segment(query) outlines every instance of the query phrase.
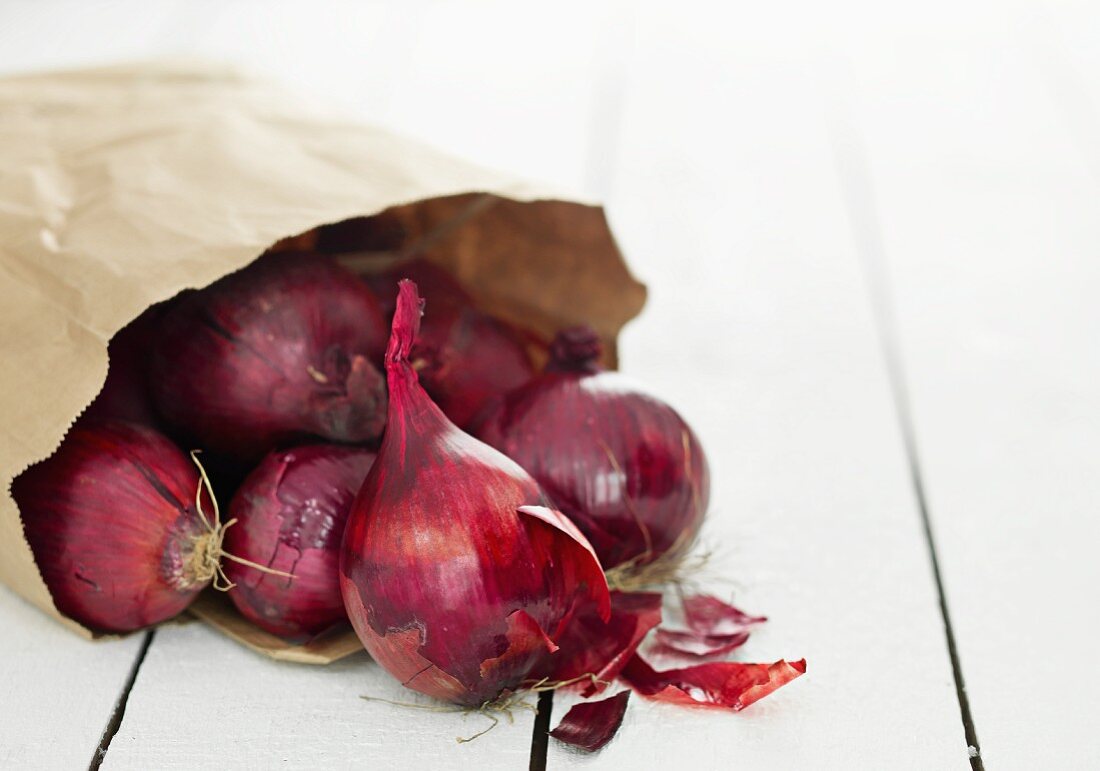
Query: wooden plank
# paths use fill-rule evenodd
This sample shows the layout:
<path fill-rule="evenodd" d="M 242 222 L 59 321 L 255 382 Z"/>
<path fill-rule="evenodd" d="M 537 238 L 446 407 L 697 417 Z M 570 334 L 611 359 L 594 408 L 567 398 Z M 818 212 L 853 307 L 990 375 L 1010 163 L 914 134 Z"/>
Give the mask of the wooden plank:
<path fill-rule="evenodd" d="M 82 768 L 91 761 L 142 643 L 140 635 L 114 641 L 92 642 L 80 638 L 0 586 L 0 614 L 5 626 L 0 638 L 0 769 Z"/>
<path fill-rule="evenodd" d="M 632 263 L 651 288 L 651 306 L 624 336 L 623 368 L 672 400 L 696 427 L 709 454 L 716 486 L 705 536 L 720 551 L 715 570 L 733 579 L 739 605 L 772 617 L 737 657 L 755 662 L 806 656 L 809 674 L 739 715 L 680 709 L 634 698 L 619 736 L 600 753 L 599 764 L 617 768 L 874 769 L 967 768 L 967 754 L 926 547 L 859 261 L 847 225 L 816 73 L 821 63 L 806 54 L 818 32 L 789 25 L 789 11 L 754 15 L 752 26 L 650 15 L 640 27 L 611 203 L 612 222 Z M 582 768 L 587 759 L 552 741 L 548 768 Z M 569 700 L 558 694 L 551 724 L 556 724 Z"/>
<path fill-rule="evenodd" d="M 277 662 L 261 657 L 199 623 L 159 630 L 132 691 L 125 717 L 102 766 L 110 771 L 232 768 L 355 769 L 396 765 L 409 769 L 524 768 L 528 766 L 534 713 L 519 711 L 512 726 L 505 722 L 481 738 L 459 746 L 455 738 L 471 736 L 489 725 L 481 715 L 427 712 L 359 699 L 363 695 L 405 702 L 418 700 L 363 653 L 325 667 Z"/>
<path fill-rule="evenodd" d="M 1096 135 L 1079 129 L 1100 81 L 1096 68 L 1073 71 L 1073 55 L 1060 59 L 1070 70 L 1046 66 L 1064 51 L 1038 51 L 1030 15 L 1007 15 L 984 38 L 954 38 L 930 27 L 910 30 L 907 44 L 873 70 L 858 63 L 860 96 L 853 120 L 862 127 L 895 306 L 919 453 L 962 664 L 983 758 L 991 769 L 1094 768 L 1100 765 L 1100 749 L 1089 739 L 1100 716 L 1100 673 L 1090 648 L 1100 629 L 1094 588 L 1100 580 L 1095 509 L 1100 493 L 1096 443 L 1100 437 L 1100 352 L 1095 341 L 1100 322 L 1100 220 L 1097 216 Z M 1082 37 L 1094 44 L 1100 18 L 1093 12 L 1074 18 Z"/>

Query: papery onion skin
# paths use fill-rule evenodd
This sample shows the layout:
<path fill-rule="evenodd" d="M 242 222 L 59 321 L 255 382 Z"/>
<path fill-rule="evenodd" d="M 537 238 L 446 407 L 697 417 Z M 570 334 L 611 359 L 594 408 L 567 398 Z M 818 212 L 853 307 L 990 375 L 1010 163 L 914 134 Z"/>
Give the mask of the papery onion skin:
<path fill-rule="evenodd" d="M 578 612 L 559 641 L 561 648 L 554 657 L 554 667 L 550 675 L 551 680 L 560 682 L 577 681 L 572 687 L 587 697 L 603 691 L 615 678 L 651 630 L 661 622 L 663 596 L 659 593 L 627 593 L 615 591 L 611 593 L 611 613 L 608 619 L 599 618 L 593 606 Z M 594 676 L 596 680 L 586 679 L 586 675 Z"/>
<path fill-rule="evenodd" d="M 621 679 L 636 692 L 649 699 L 693 707 L 740 711 L 807 672 L 805 659 L 794 661 L 779 660 L 771 664 L 732 662 L 711 662 L 682 668 L 657 671 L 639 655 L 635 654 L 627 663 L 620 674 Z"/>
<path fill-rule="evenodd" d="M 228 517 L 238 521 L 226 531 L 224 549 L 230 554 L 294 576 L 291 578 L 262 572 L 252 567 L 227 559 L 225 566 L 227 576 L 235 585 L 228 595 L 244 616 L 269 633 L 296 642 L 305 641 L 346 620 L 338 573 L 341 541 L 351 505 L 376 455 L 367 449 L 334 445 L 309 445 L 271 453 L 245 480 L 231 501 Z"/>
<path fill-rule="evenodd" d="M 453 423 L 466 429 L 493 400 L 529 381 L 535 373 L 523 334 L 511 325 L 478 309 L 473 300 L 448 272 L 424 260 L 415 260 L 394 269 L 385 276 L 371 281 L 380 296 L 387 291 L 391 297 L 400 277 L 414 280 L 432 312 L 425 316 L 411 356 L 423 388 Z"/>
<path fill-rule="evenodd" d="M 664 654 L 686 658 L 707 658 L 726 654 L 747 642 L 752 628 L 768 620 L 763 616 L 753 616 L 718 598 L 710 595 L 686 595 L 680 593 L 686 630 L 662 628 L 656 631 L 656 650 Z"/>
<path fill-rule="evenodd" d="M 589 752 L 597 751 L 606 745 L 615 735 L 621 726 L 629 701 L 630 691 L 624 690 L 615 695 L 599 701 L 582 702 L 572 706 L 560 723 L 555 729 L 549 732 L 555 739 Z"/>
<path fill-rule="evenodd" d="M 206 451 L 243 463 L 256 461 L 272 448 L 314 436 L 340 442 L 355 443 L 377 439 L 385 424 L 385 380 L 372 362 L 379 362 L 385 342 L 385 324 L 373 294 L 360 279 L 324 256 L 287 252 L 266 255 L 248 267 L 184 297 L 167 313 L 160 326 L 161 337 L 152 360 L 151 385 L 157 409 L 174 428 Z"/>
<path fill-rule="evenodd" d="M 754 616 L 712 595 L 700 594 L 682 596 L 682 603 L 685 622 L 690 629 L 698 633 L 708 635 L 727 635 L 738 634 L 750 628 L 767 621 L 766 616 Z"/>
<path fill-rule="evenodd" d="M 650 563 L 673 548 L 686 549 L 696 537 L 708 506 L 710 481 L 707 460 L 697 436 L 678 413 L 635 381 L 599 367 L 600 340 L 591 329 L 581 327 L 563 331 L 551 345 L 551 359 L 544 373 L 500 400 L 472 430 L 479 438 L 507 454 L 527 470 L 586 535 L 607 569 L 632 560 L 641 564 Z"/>
<path fill-rule="evenodd" d="M 548 654 L 558 648 L 552 639 L 561 633 L 578 607 L 596 605 L 605 620 L 611 610 L 606 580 L 590 546 L 567 518 L 547 507 L 548 501 L 532 478 L 511 460 L 459 430 L 425 394 L 408 359 L 419 324 L 421 304 L 413 282 L 402 281 L 386 363 L 390 394 L 388 425 L 379 454 L 354 505 L 345 534 L 341 564 L 341 585 L 348 614 L 361 640 L 375 660 L 408 687 L 434 697 L 476 707 L 522 685 L 531 673 L 544 671 Z"/>
<path fill-rule="evenodd" d="M 14 482 L 11 490 L 20 510 L 26 536 L 44 580 L 60 613 L 98 632 L 127 632 L 168 620 L 183 611 L 210 580 L 195 573 L 195 548 L 207 531 L 194 505 L 200 477 L 191 460 L 164 436 L 148 427 L 120 422 L 86 422 L 72 429 L 54 455 L 24 472 Z"/>

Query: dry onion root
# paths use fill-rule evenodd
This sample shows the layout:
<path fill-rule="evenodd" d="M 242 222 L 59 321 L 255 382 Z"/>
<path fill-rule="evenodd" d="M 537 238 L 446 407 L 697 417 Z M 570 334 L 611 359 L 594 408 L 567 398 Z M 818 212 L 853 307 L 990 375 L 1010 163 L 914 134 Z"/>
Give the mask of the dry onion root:
<path fill-rule="evenodd" d="M 228 552 L 223 546 L 227 531 L 239 521 L 234 518 L 222 523 L 220 515 L 220 508 L 210 480 L 204 467 L 199 458 L 200 450 L 191 450 L 190 456 L 200 474 L 200 482 L 196 488 L 194 506 L 204 530 L 193 537 L 193 547 L 191 551 L 188 570 L 196 582 L 204 585 L 208 583 L 217 591 L 228 592 L 238 586 L 229 577 L 224 564 L 224 560 L 265 574 L 294 580 L 295 574 L 274 569 Z M 202 504 L 203 491 L 212 505 L 213 511 L 209 516 Z"/>

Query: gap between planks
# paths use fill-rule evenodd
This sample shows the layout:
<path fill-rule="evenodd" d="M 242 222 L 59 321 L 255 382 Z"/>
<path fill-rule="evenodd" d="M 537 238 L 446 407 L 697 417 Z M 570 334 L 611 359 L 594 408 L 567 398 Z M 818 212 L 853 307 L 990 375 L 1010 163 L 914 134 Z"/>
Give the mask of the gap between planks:
<path fill-rule="evenodd" d="M 534 722 L 532 741 L 532 748 L 529 767 L 530 771 L 546 771 L 549 740 L 549 735 L 554 693 L 550 691 L 545 691 L 539 694 L 536 718 Z"/>
<path fill-rule="evenodd" d="M 862 138 L 845 113 L 831 124 L 831 136 L 844 205 L 848 212 L 856 250 L 864 273 L 874 322 L 886 368 L 893 401 L 933 574 L 968 752 L 968 756 L 972 771 L 985 771 L 951 619 L 922 472 L 907 384 L 907 380 L 894 311 L 888 264 L 869 169 Z"/>
<path fill-rule="evenodd" d="M 99 771 L 112 742 L 120 727 L 124 718 L 128 699 L 157 630 L 153 629 L 146 632 L 127 679 L 117 700 L 113 711 L 99 743 L 95 750 L 89 766 L 89 771 Z"/>

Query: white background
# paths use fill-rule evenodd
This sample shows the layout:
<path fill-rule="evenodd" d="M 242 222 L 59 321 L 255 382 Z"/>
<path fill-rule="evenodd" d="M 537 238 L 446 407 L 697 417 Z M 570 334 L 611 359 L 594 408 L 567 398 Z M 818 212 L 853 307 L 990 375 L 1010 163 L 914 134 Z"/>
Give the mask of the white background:
<path fill-rule="evenodd" d="M 1095 662 L 1100 413 L 1100 6 L 1093 2 L 744 3 L 260 2 L 1 0 L 0 71 L 7 73 L 161 56 L 198 56 L 238 62 L 459 155 L 603 200 L 629 263 L 651 289 L 648 309 L 623 335 L 623 367 L 672 401 L 697 428 L 710 455 L 716 488 L 707 533 L 740 604 L 773 619 L 742 651 L 745 659 L 808 658 L 808 675 L 740 715 L 700 713 L 635 700 L 618 739 L 593 759 L 551 743 L 547 768 L 966 769 L 970 762 L 932 557 L 936 556 L 982 760 L 988 769 L 1097 768 L 1100 670 Z M 104 768 L 527 768 L 531 737 L 529 716 L 460 748 L 452 738 L 481 728 L 476 718 L 413 713 L 358 700 L 360 693 L 401 698 L 401 691 L 363 655 L 324 670 L 267 662 L 196 624 L 158 630 L 140 667 Z M 73 768 L 89 763 L 146 639 L 85 644 L 0 588 L 0 768 Z"/>

